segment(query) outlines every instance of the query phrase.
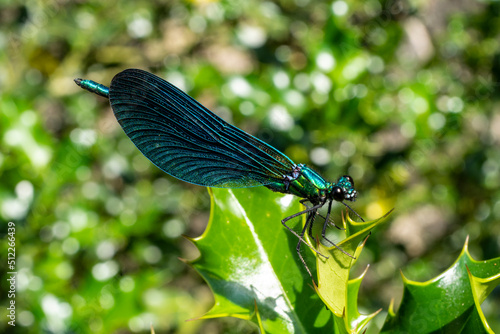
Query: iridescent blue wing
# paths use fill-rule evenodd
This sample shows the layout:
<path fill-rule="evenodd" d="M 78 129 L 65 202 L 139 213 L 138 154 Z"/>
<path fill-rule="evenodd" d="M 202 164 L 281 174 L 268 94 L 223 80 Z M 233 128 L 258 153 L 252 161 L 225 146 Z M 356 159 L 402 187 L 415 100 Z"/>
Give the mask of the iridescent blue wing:
<path fill-rule="evenodd" d="M 265 185 L 275 182 L 283 182 L 283 175 L 289 175 L 295 165 L 288 157 L 269 145 L 226 122 L 186 94 L 168 82 L 150 73 L 136 69 L 128 69 L 116 75 L 111 82 L 109 93 L 110 103 L 117 119 L 127 135 L 144 155 L 160 169 L 177 178 L 190 183 L 204 186 L 230 188 L 249 187 Z"/>

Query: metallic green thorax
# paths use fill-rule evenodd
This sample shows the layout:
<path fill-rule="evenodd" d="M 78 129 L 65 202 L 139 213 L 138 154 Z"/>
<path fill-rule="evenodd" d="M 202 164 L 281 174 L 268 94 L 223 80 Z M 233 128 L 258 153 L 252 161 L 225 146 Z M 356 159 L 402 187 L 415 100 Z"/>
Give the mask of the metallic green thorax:
<path fill-rule="evenodd" d="M 292 194 L 302 198 L 315 199 L 323 198 L 326 196 L 328 188 L 331 188 L 332 184 L 324 180 L 321 176 L 311 169 L 303 165 L 299 176 L 294 180 L 290 181 L 289 185 L 282 182 L 267 185 L 265 186 L 274 191 L 288 194 Z"/>
<path fill-rule="evenodd" d="M 344 176 L 339 179 L 337 183 L 331 183 L 324 180 L 318 173 L 303 164 L 299 165 L 299 175 L 288 182 L 278 182 L 271 184 L 265 186 L 274 191 L 288 194 L 292 194 L 299 197 L 308 199 L 312 204 L 317 204 L 334 199 L 338 201 L 347 200 L 354 201 L 357 195 L 354 189 L 354 184 L 350 182 L 348 177 Z M 337 199 L 335 196 L 334 191 L 338 186 L 342 191 L 342 197 Z"/>

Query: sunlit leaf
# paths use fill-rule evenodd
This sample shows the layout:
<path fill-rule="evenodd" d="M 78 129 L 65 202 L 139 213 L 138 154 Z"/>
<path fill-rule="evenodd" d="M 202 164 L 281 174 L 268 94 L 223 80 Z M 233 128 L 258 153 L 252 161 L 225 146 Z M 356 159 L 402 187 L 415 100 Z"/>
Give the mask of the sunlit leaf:
<path fill-rule="evenodd" d="M 343 221 L 344 227 L 346 231 L 347 238 L 338 244 L 338 247 L 326 247 L 320 244 L 318 250 L 323 254 L 327 254 L 328 258 L 317 256 L 318 284 L 318 293 L 329 309 L 334 313 L 337 326 L 350 333 L 358 333 L 378 312 L 368 315 L 361 315 L 357 308 L 357 300 L 359 288 L 364 274 L 358 278 L 349 281 L 350 270 L 360 255 L 367 237 L 372 229 L 378 225 L 386 221 L 387 214 L 383 217 L 374 221 L 364 222 L 355 222 L 348 216 Z M 353 257 L 346 254 L 347 253 L 353 255 Z"/>
<path fill-rule="evenodd" d="M 194 240 L 202 255 L 192 263 L 194 267 L 204 278 L 210 286 L 215 296 L 215 306 L 201 318 L 208 318 L 230 316 L 250 320 L 257 324 L 261 323 L 266 333 L 318 333 L 333 332 L 333 317 L 314 291 L 311 280 L 296 253 L 295 249 L 298 239 L 281 225 L 281 219 L 299 211 L 301 208 L 296 197 L 274 193 L 264 188 L 249 189 L 212 189 L 212 205 L 210 222 L 204 234 Z M 305 257 L 312 261 L 313 257 L 311 252 L 304 252 Z M 303 220 L 297 219 L 297 225 Z"/>
<path fill-rule="evenodd" d="M 404 295 L 399 309 L 396 314 L 391 308 L 381 333 L 395 333 L 408 332 L 418 327 L 420 333 L 431 333 L 438 331 L 445 333 L 492 333 L 481 310 L 480 306 L 487 296 L 500 281 L 500 258 L 483 261 L 475 261 L 469 254 L 467 240 L 462 251 L 455 263 L 444 273 L 433 279 L 422 283 L 409 280 L 402 273 L 404 284 Z"/>
<path fill-rule="evenodd" d="M 197 260 L 193 261 L 193 265 L 209 284 L 215 296 L 215 306 L 203 318 L 230 316 L 250 320 L 262 327 L 268 333 L 311 333 L 315 332 L 328 333 L 348 333 L 351 328 L 360 329 L 375 315 L 360 315 L 357 309 L 357 296 L 362 277 L 349 281 L 349 271 L 355 260 L 335 247 L 327 248 L 322 245 L 317 246 L 320 252 L 328 255 L 328 259 L 318 256 L 318 291 L 320 299 L 313 288 L 312 282 L 294 250 L 298 240 L 281 225 L 280 220 L 287 216 L 297 212 L 301 209 L 296 198 L 270 192 L 265 189 L 256 188 L 249 190 L 228 190 L 212 189 L 212 213 L 209 225 L 202 236 L 194 240 L 202 255 Z M 345 221 L 348 237 L 338 245 L 347 252 L 359 256 L 362 246 L 358 246 L 372 229 L 383 221 L 383 219 L 370 222 L 356 223 L 349 218 Z M 312 258 L 315 254 L 307 248 L 303 255 L 308 259 Z M 337 318 L 334 325 L 331 310 Z"/>

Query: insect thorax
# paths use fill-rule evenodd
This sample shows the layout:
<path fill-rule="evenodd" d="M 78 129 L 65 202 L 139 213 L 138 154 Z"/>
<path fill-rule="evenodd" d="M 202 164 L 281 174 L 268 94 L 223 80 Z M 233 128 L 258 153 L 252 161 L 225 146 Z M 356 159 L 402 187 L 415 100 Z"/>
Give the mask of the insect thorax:
<path fill-rule="evenodd" d="M 271 184 L 265 186 L 274 191 L 288 194 L 292 194 L 299 197 L 311 199 L 315 202 L 319 201 L 326 196 L 328 189 L 331 188 L 331 184 L 325 181 L 321 176 L 311 169 L 304 165 L 300 165 L 300 174 L 295 178 L 285 177 L 283 182 L 278 182 Z"/>

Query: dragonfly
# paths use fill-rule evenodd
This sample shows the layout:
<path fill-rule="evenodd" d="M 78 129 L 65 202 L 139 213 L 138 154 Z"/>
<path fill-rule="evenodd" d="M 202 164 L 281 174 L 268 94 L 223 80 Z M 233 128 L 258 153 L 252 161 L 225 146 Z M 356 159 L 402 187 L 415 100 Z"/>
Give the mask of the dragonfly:
<path fill-rule="evenodd" d="M 298 196 L 305 209 L 282 220 L 281 223 L 299 239 L 296 249 L 300 260 L 313 280 L 312 274 L 301 253 L 301 244 L 305 244 L 320 256 L 326 257 L 304 240 L 306 230 L 313 241 L 312 228 L 317 215 L 325 219 L 322 231 L 322 238 L 349 256 L 350 255 L 325 236 L 327 227 L 330 223 L 330 213 L 334 202 L 341 203 L 363 220 L 345 201 L 355 201 L 357 195 L 353 179 L 347 175 L 342 176 L 335 182 L 328 182 L 316 172 L 304 164 L 296 164 L 288 157 L 275 148 L 225 121 L 174 85 L 151 73 L 138 69 L 125 69 L 113 78 L 109 87 L 90 80 L 78 78 L 74 80 L 77 85 L 90 92 L 109 99 L 112 110 L 123 130 L 145 157 L 164 172 L 183 181 L 200 186 L 223 188 L 245 188 L 263 186 L 275 192 Z M 290 219 L 306 214 L 305 224 L 299 234 L 286 224 Z M 325 217 L 317 211 L 326 205 L 328 209 Z"/>

